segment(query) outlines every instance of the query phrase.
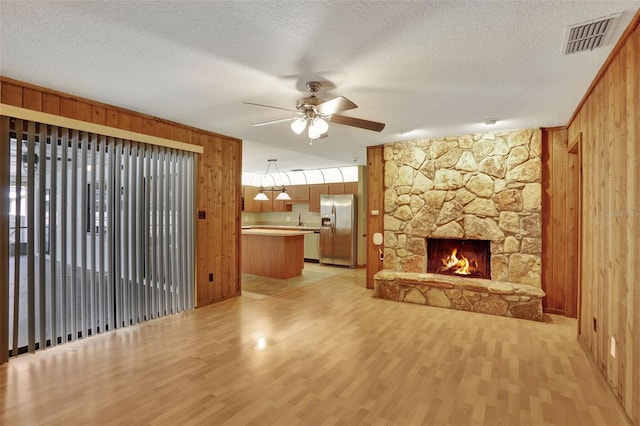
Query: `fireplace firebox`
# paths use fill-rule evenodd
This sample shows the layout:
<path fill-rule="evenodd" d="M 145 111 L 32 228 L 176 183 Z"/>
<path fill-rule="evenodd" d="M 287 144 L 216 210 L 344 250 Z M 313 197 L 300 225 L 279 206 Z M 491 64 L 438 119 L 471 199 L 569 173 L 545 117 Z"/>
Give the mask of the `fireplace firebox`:
<path fill-rule="evenodd" d="M 490 254 L 490 241 L 486 240 L 452 239 L 447 239 L 427 238 L 427 272 L 465 277 L 491 279 Z"/>

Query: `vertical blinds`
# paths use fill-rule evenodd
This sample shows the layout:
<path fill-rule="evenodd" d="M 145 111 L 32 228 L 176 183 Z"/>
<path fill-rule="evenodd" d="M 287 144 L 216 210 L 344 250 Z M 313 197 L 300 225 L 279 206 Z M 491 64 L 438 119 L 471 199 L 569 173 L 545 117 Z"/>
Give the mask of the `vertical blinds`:
<path fill-rule="evenodd" d="M 9 329 L 7 346 L 11 355 L 47 347 L 193 308 L 195 273 L 194 221 L 195 201 L 194 187 L 195 157 L 194 153 L 23 120 L 2 117 L 2 143 L 10 145 L 9 190 Z"/>

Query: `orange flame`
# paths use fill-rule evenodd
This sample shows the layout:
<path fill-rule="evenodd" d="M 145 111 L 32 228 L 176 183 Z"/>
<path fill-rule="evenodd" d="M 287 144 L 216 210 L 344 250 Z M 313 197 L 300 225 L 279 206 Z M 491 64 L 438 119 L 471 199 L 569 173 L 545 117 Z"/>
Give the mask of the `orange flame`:
<path fill-rule="evenodd" d="M 457 257 L 458 248 L 454 248 L 451 254 L 447 257 L 442 259 L 443 266 L 442 271 L 451 271 L 455 274 L 462 275 L 469 275 L 473 273 L 478 267 L 477 262 L 469 262 L 469 260 L 463 256 Z"/>

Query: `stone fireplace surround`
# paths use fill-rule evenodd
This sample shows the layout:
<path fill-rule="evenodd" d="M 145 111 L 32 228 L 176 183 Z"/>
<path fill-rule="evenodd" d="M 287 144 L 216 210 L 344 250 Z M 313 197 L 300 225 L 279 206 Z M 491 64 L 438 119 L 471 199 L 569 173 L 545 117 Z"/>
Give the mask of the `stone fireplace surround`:
<path fill-rule="evenodd" d="M 428 140 L 399 142 L 384 147 L 385 172 L 384 227 L 384 268 L 375 279 L 375 296 L 419 303 L 429 304 L 428 288 L 420 287 L 420 281 L 443 283 L 440 274 L 426 274 L 426 238 L 478 239 L 491 241 L 491 280 L 474 279 L 474 283 L 461 281 L 471 278 L 448 277 L 441 289 L 449 301 L 440 300 L 437 306 L 476 310 L 477 298 L 500 297 L 509 306 L 504 309 L 489 309 L 496 315 L 514 316 L 512 307 L 526 303 L 529 319 L 542 319 L 541 299 L 545 296 L 541 287 L 541 131 L 537 129 L 521 129 Z M 420 290 L 423 297 L 410 296 L 410 300 L 403 300 L 410 292 L 407 286 Z M 386 291 L 379 286 L 393 285 L 399 291 Z M 480 293 L 472 295 L 467 287 L 475 285 Z M 397 284 L 394 275 L 403 276 Z"/>

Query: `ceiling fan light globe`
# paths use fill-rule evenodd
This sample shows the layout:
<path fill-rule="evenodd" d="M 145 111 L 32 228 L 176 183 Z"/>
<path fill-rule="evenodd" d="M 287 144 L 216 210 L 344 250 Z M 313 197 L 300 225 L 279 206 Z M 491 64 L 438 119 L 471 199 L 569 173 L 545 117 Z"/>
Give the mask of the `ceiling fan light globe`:
<path fill-rule="evenodd" d="M 320 117 L 316 117 L 313 121 L 314 126 L 317 131 L 319 135 L 321 135 L 327 132 L 329 127 L 328 123 L 324 119 Z"/>
<path fill-rule="evenodd" d="M 320 131 L 319 133 L 316 127 L 313 123 L 311 123 L 308 128 L 308 137 L 313 140 L 318 139 L 321 135 Z"/>
<path fill-rule="evenodd" d="M 291 123 L 291 129 L 297 134 L 301 134 L 304 130 L 307 124 L 307 122 L 305 118 L 301 117 L 299 117 Z"/>

